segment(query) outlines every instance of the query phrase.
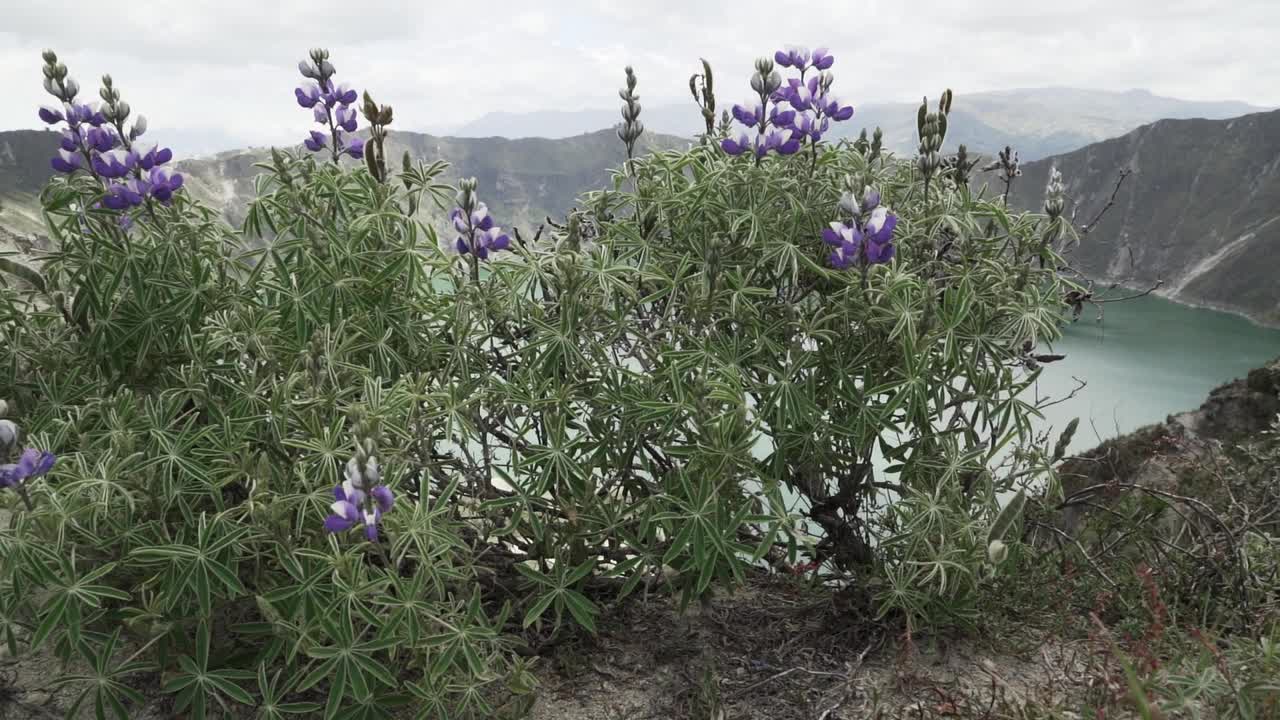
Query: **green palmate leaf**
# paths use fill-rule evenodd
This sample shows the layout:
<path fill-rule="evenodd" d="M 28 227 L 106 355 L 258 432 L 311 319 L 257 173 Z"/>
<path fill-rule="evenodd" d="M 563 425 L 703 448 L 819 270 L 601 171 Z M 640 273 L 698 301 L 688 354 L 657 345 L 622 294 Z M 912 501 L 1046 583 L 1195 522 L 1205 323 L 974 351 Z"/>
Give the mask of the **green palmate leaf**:
<path fill-rule="evenodd" d="M 44 293 L 46 289 L 45 279 L 39 272 L 20 262 L 4 257 L 0 257 L 0 273 L 6 273 L 20 279 L 38 292 Z"/>
<path fill-rule="evenodd" d="M 538 621 L 552 603 L 557 600 L 560 596 L 558 592 L 552 591 L 546 593 L 541 596 L 531 605 L 524 618 L 523 625 L 526 629 Z"/>
<path fill-rule="evenodd" d="M 1019 490 L 1001 509 L 990 527 L 988 534 L 988 543 L 998 540 L 1002 540 L 1020 517 L 1025 508 L 1027 498 L 1024 490 Z"/>
<path fill-rule="evenodd" d="M 596 632 L 595 617 L 598 611 L 594 604 L 584 595 L 574 590 L 566 590 L 564 596 L 564 601 L 575 620 L 590 632 L 594 634 Z"/>

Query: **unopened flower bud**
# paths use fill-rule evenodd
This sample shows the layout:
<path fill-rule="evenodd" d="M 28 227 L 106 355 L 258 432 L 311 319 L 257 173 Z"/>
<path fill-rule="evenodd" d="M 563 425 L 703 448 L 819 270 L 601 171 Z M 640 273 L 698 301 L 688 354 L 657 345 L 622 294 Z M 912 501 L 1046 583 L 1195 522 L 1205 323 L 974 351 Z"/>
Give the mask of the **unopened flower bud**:
<path fill-rule="evenodd" d="M 1008 546 L 999 539 L 990 541 L 987 551 L 988 560 L 994 565 L 1000 565 L 1007 559 L 1009 552 Z"/>
<path fill-rule="evenodd" d="M 140 115 L 135 118 L 130 133 L 130 139 L 133 140 L 144 135 L 147 129 L 147 121 L 144 115 Z"/>
<path fill-rule="evenodd" d="M 80 89 L 78 83 L 73 79 L 67 78 L 64 83 L 65 97 L 63 98 L 69 101 L 77 95 Z"/>
<path fill-rule="evenodd" d="M 782 83 L 782 78 L 780 73 L 776 71 L 772 71 L 768 76 L 766 84 L 766 92 L 771 94 L 779 89 Z"/>
<path fill-rule="evenodd" d="M 841 216 L 850 217 L 857 215 L 859 212 L 859 207 L 858 203 L 851 192 L 846 191 L 841 196 L 839 203 L 839 208 Z"/>
<path fill-rule="evenodd" d="M 55 52 L 50 49 L 45 49 L 42 53 L 42 58 L 46 64 L 53 65 L 57 63 L 57 57 Z"/>
<path fill-rule="evenodd" d="M 19 430 L 16 424 L 9 420 L 5 419 L 0 419 L 0 451 L 6 451 L 11 447 L 16 444 L 18 438 Z"/>

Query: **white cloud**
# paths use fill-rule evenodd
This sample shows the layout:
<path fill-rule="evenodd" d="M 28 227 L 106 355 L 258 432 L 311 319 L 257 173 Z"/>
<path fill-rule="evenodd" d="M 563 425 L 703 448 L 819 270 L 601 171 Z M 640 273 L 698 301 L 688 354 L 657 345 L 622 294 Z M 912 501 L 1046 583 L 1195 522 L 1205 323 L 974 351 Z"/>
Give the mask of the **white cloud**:
<path fill-rule="evenodd" d="M 0 106 L 0 128 L 36 127 L 35 107 L 50 100 L 40 91 L 40 49 L 53 47 L 86 89 L 109 71 L 132 104 L 158 128 L 181 128 L 257 144 L 292 142 L 306 133 L 309 117 L 292 100 L 296 63 L 312 45 L 329 47 L 341 79 L 396 107 L 397 127 L 442 130 L 491 111 L 612 106 L 625 64 L 635 65 L 646 104 L 686 101 L 688 79 L 702 56 L 714 63 L 719 94 L 728 103 L 744 98 L 752 58 L 787 43 L 829 46 L 836 55 L 841 96 L 856 102 L 915 99 L 950 85 L 959 93 L 1016 87 L 1069 86 L 1121 90 L 1138 87 L 1186 99 L 1239 99 L 1262 105 L 1280 105 L 1280 86 L 1266 80 L 1280 75 L 1280 56 L 1274 52 L 1280 7 L 1274 0 L 1159 0 L 1047 2 L 1043 0 L 930 0 L 792 5 L 756 0 L 717 3 L 671 0 L 443 3 L 307 0 L 232 0 L 171 2 L 132 0 L 102 12 L 85 11 L 82 0 L 0 0 L 0 76 L 7 98 Z"/>

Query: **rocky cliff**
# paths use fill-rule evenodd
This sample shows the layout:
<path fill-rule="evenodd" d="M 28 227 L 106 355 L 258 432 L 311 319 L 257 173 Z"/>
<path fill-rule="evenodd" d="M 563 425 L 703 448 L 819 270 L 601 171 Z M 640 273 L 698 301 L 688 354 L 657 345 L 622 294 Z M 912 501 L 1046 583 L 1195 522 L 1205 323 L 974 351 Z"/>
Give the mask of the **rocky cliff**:
<path fill-rule="evenodd" d="M 1050 169 L 1055 166 L 1063 173 L 1069 198 L 1075 203 L 1077 225 L 1090 221 L 1107 203 L 1123 170 L 1133 171 L 1116 196 L 1116 203 L 1069 256 L 1073 264 L 1091 278 L 1140 286 L 1164 283 L 1158 292 L 1176 301 L 1239 312 L 1269 325 L 1280 321 L 1280 184 L 1280 110 L 1225 120 L 1161 120 L 1119 137 L 1022 166 L 1024 175 L 1015 181 L 1010 204 L 1023 209 L 1039 209 Z"/>

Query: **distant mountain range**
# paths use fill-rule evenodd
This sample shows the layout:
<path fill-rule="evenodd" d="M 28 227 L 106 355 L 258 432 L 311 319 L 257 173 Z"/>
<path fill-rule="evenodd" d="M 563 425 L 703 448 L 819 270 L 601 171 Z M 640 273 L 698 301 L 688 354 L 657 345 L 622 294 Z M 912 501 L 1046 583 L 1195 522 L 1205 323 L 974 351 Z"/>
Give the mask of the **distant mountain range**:
<path fill-rule="evenodd" d="M 1091 219 L 1107 200 L 1122 168 L 1135 171 L 1119 192 L 1117 203 L 1071 255 L 1074 264 L 1092 278 L 1142 285 L 1165 280 L 1161 293 L 1175 300 L 1236 311 L 1268 323 L 1280 324 L 1280 203 L 1280 110 L 1227 119 L 1165 119 L 1066 153 L 1023 164 L 1023 176 L 1014 184 L 1010 204 L 1023 209 L 1039 209 L 1051 165 L 1063 171 L 1070 197 L 1079 207 L 1077 223 Z M 623 164 L 623 148 L 611 129 L 560 139 L 446 138 L 408 132 L 392 133 L 390 155 L 397 159 L 405 150 L 424 160 L 446 159 L 451 165 L 445 180 L 475 176 L 482 196 L 503 226 L 535 227 L 547 215 L 563 215 L 583 192 L 607 185 L 609 170 Z M 38 203 L 40 189 L 51 174 L 48 162 L 57 144 L 58 134 L 46 131 L 0 131 L 0 248 L 14 245 L 12 234 L 43 235 Z M 254 164 L 268 157 L 266 149 L 249 149 L 179 162 L 192 194 L 221 209 L 229 222 L 238 226 L 253 192 Z M 978 117 L 992 114 L 1002 93 L 958 99 L 953 106 L 952 135 L 974 131 L 960 108 L 973 108 Z M 1082 137 L 1114 126 L 1121 111 L 1106 115 L 1108 106 L 1095 103 L 1096 123 L 1086 124 L 1079 110 L 1073 132 L 1052 137 Z M 646 132 L 644 150 L 686 147 L 688 139 Z M 1024 108 L 1024 115 L 1006 114 L 1005 124 L 1044 129 L 1066 120 L 1040 120 Z M 1053 91 L 1054 107 L 1083 104 L 1098 94 Z M 1140 92 L 1128 114 L 1130 118 L 1169 102 Z M 910 127 L 912 112 L 906 119 L 891 127 Z M 1025 106 L 1030 95 L 1014 93 Z M 1225 112 L 1230 106 L 1200 107 Z"/>
<path fill-rule="evenodd" d="M 990 155 L 1009 144 L 1027 161 L 1077 149 L 1091 143 L 1121 135 L 1141 125 L 1161 119 L 1192 118 L 1224 119 L 1266 109 L 1238 101 L 1198 102 L 1156 96 L 1145 90 L 1114 92 L 1061 88 L 1042 88 L 955 95 L 946 150 L 953 151 L 962 142 L 972 151 Z M 459 137 L 532 137 L 565 138 L 614 126 L 621 119 L 617 109 L 595 109 L 578 111 L 492 112 L 450 132 Z M 913 154 L 917 141 L 915 133 L 916 103 L 878 103 L 856 104 L 852 120 L 836 125 L 831 138 L 856 137 L 861 129 L 883 128 L 886 147 L 898 154 Z M 644 108 L 641 118 L 649 131 L 690 138 L 703 131 L 702 120 L 693 102 Z M 722 88 L 719 103 L 724 110 L 743 98 L 727 96 Z"/>
<path fill-rule="evenodd" d="M 1049 172 L 1055 165 L 1063 174 L 1068 196 L 1078 204 L 1077 225 L 1090 221 L 1107 204 L 1121 170 L 1133 170 L 1117 194 L 1116 203 L 1068 257 L 1085 275 L 1105 281 L 1120 281 L 1145 288 L 1162 279 L 1165 285 L 1157 292 L 1174 300 L 1238 312 L 1269 324 L 1280 324 L 1280 170 L 1280 110 L 1224 120 L 1161 120 L 1114 138 L 1066 154 L 1022 165 L 1023 176 L 1014 182 L 1010 205 L 1025 209 L 1040 209 Z"/>
<path fill-rule="evenodd" d="M 572 138 L 558 139 L 445 138 L 410 132 L 392 132 L 388 144 L 388 157 L 398 164 L 404 151 L 429 162 L 441 158 L 451 163 L 443 179 L 450 183 L 462 177 L 476 177 L 480 196 L 502 226 L 534 227 L 548 215 L 564 215 L 582 192 L 607 185 L 610 169 L 621 167 L 625 159 L 624 147 L 611 129 Z M 40 189 L 53 173 L 48 162 L 56 151 L 59 135 L 51 131 L 20 130 L 0 132 L 0 233 L 43 234 L 38 200 Z M 241 223 L 254 190 L 254 177 L 262 171 L 253 166 L 269 157 L 269 149 L 253 148 L 176 162 L 175 166 L 185 175 L 188 192 L 222 211 L 233 227 Z M 639 151 L 685 147 L 690 140 L 647 132 L 641 139 Z"/>

